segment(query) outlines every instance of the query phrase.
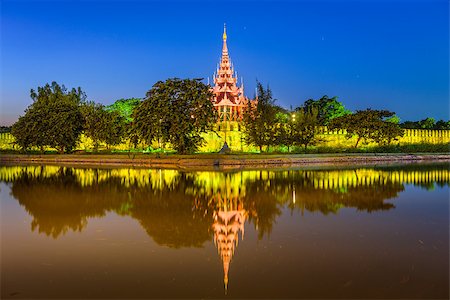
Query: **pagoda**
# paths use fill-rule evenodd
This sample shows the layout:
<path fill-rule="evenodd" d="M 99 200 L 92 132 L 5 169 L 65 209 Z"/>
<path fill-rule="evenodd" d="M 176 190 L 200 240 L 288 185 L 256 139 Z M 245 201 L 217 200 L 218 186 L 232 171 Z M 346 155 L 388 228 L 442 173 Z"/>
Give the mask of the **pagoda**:
<path fill-rule="evenodd" d="M 242 76 L 240 86 L 237 85 L 238 76 L 234 69 L 233 65 L 229 56 L 227 44 L 227 40 L 226 25 L 224 24 L 222 56 L 216 71 L 213 76 L 214 85 L 211 90 L 213 94 L 212 101 L 215 108 L 218 112 L 218 122 L 237 121 L 242 120 L 245 107 L 247 106 L 249 99 L 244 96 L 244 86 Z"/>

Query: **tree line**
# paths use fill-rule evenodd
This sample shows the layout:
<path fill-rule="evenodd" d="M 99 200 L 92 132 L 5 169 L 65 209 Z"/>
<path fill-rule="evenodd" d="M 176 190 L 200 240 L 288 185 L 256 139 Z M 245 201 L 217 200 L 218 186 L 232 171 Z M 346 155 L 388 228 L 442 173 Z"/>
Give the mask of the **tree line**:
<path fill-rule="evenodd" d="M 60 153 L 73 152 L 82 133 L 93 140 L 95 152 L 103 142 L 108 147 L 128 141 L 131 148 L 136 148 L 139 143 L 149 145 L 156 142 L 161 149 L 169 146 L 180 154 L 196 152 L 204 141 L 202 133 L 214 130 L 217 119 L 217 113 L 210 100 L 212 96 L 209 85 L 202 83 L 200 79 L 183 79 L 173 78 L 155 83 L 143 99 L 135 98 L 117 100 L 114 104 L 107 106 L 87 100 L 86 94 L 79 88 L 68 89 L 63 85 L 53 82 L 30 92 L 33 102 L 11 128 L 16 144 L 25 151 L 33 147 L 43 150 L 47 147 L 55 148 Z M 243 116 L 243 136 L 246 143 L 267 151 L 272 147 L 283 145 L 289 148 L 296 146 L 305 148 L 321 141 L 318 135 L 319 126 L 327 126 L 329 130 L 345 130 L 348 138 L 357 136 L 355 148 L 363 141 L 386 145 L 403 135 L 403 129 L 415 122 L 406 122 L 399 124 L 399 118 L 392 112 L 384 110 L 363 110 L 353 113 L 334 97 L 324 96 L 318 100 L 310 99 L 297 108 L 288 110 L 277 105 L 269 87 L 265 88 L 258 81 L 257 86 L 257 101 L 249 101 Z M 449 122 L 440 121 L 432 122 L 428 119 L 416 123 L 422 126 L 448 126 Z M 7 132 L 9 128 L 4 127 L 2 131 Z"/>
<path fill-rule="evenodd" d="M 33 101 L 16 123 L 12 125 L 11 132 L 18 146 L 25 151 L 35 146 L 43 151 L 45 147 L 55 148 L 60 153 L 68 153 L 74 149 L 82 133 L 91 138 L 94 144 L 94 151 L 97 151 L 100 143 L 105 143 L 107 147 L 120 144 L 127 139 L 135 148 L 139 142 L 150 145 L 156 140 L 163 149 L 166 144 L 170 144 L 178 153 L 184 154 L 196 151 L 203 141 L 200 133 L 212 130 L 217 118 L 216 113 L 210 100 L 212 96 L 208 86 L 202 83 L 200 79 L 179 79 L 175 78 L 157 82 L 147 93 L 144 99 L 122 99 L 108 107 L 92 101 L 88 101 L 85 93 L 79 88 L 69 90 L 63 85 L 53 82 L 42 87 L 38 87 L 37 91 L 32 89 L 30 95 Z"/>
<path fill-rule="evenodd" d="M 399 125 L 395 113 L 385 110 L 374 110 L 369 108 L 365 110 L 359 110 L 353 113 L 345 108 L 342 103 L 338 101 L 336 97 L 331 98 L 324 96 L 317 100 L 309 99 L 301 106 L 289 111 L 275 105 L 275 100 L 269 87 L 264 88 L 261 83 L 257 83 L 258 99 L 256 106 L 249 102 L 244 115 L 244 138 L 247 143 L 255 145 L 262 151 L 264 146 L 267 150 L 272 146 L 284 145 L 288 147 L 299 146 L 306 150 L 309 145 L 318 144 L 321 140 L 318 136 L 318 130 L 320 126 L 327 126 L 329 130 L 345 130 L 347 138 L 356 137 L 355 149 L 361 141 L 369 142 L 373 141 L 381 145 L 387 145 L 403 135 L 403 130 Z"/>

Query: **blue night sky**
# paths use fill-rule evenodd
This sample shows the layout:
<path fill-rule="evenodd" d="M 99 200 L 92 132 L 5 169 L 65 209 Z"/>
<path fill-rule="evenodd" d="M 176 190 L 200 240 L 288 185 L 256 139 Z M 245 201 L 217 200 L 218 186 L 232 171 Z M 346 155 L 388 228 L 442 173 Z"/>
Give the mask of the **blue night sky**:
<path fill-rule="evenodd" d="M 287 108 L 299 106 L 309 98 L 317 99 L 323 95 L 336 96 L 351 110 L 371 108 L 394 110 L 402 120 L 419 120 L 429 116 L 438 119 L 449 119 L 449 5 L 447 0 L 409 1 L 334 1 L 196 1 L 1 1 L 1 103 L 0 124 L 7 125 L 12 124 L 31 102 L 29 90 L 54 80 L 69 87 L 81 86 L 90 99 L 107 105 L 120 98 L 143 97 L 156 81 L 173 77 L 186 78 L 205 78 L 213 73 L 221 53 L 223 23 L 226 22 L 230 55 L 239 76 L 243 76 L 247 95 L 253 98 L 256 79 L 271 87 L 278 104 Z"/>

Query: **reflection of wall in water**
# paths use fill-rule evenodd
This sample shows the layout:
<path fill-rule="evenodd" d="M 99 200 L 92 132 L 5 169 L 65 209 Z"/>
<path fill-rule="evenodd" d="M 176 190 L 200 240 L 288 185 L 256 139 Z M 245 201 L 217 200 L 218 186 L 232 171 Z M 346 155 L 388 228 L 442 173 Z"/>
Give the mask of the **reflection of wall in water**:
<path fill-rule="evenodd" d="M 11 183 L 11 193 L 33 218 L 31 229 L 56 238 L 70 230 L 79 231 L 84 230 L 89 218 L 104 216 L 109 212 L 130 216 L 139 222 L 142 227 L 157 244 L 173 248 L 188 247 L 202 247 L 212 236 L 223 264 L 225 290 L 227 288 L 229 267 L 239 241 L 239 233 L 243 239 L 245 222 L 253 224 L 260 238 L 270 232 L 283 206 L 296 210 L 324 213 L 336 213 L 341 207 L 351 207 L 368 212 L 395 208 L 392 203 L 385 203 L 386 199 L 395 198 L 404 189 L 403 182 L 427 186 L 433 183 L 449 185 L 450 173 L 447 166 L 434 167 L 424 171 L 414 168 L 399 170 L 395 168 L 315 171 L 297 170 L 272 172 L 266 171 L 243 171 L 232 173 L 210 172 L 197 172 L 187 173 L 171 170 L 125 169 L 79 169 L 49 166 L 10 167 L 2 166 L 0 170 L 0 181 Z"/>
<path fill-rule="evenodd" d="M 448 184 L 450 180 L 450 172 L 448 168 L 433 169 L 422 171 L 418 169 L 407 170 L 367 169 L 343 170 L 320 170 L 308 171 L 302 170 L 280 171 L 263 171 L 259 170 L 230 173 L 214 172 L 200 172 L 186 173 L 186 176 L 195 178 L 196 185 L 191 192 L 196 193 L 199 187 L 205 190 L 216 191 L 226 188 L 232 193 L 242 195 L 245 191 L 245 183 L 250 181 L 265 180 L 276 178 L 294 176 L 308 178 L 308 185 L 312 183 L 315 188 L 332 189 L 352 186 L 371 185 L 375 183 L 397 182 L 424 185 L 434 182 Z M 34 178 L 47 178 L 61 173 L 61 169 L 71 169 L 77 181 L 82 187 L 91 185 L 108 180 L 112 177 L 120 178 L 122 184 L 127 187 L 145 187 L 150 186 L 154 189 L 163 189 L 172 186 L 180 171 L 174 170 L 142 169 L 87 169 L 52 166 L 28 166 L 24 167 L 14 166 L 0 166 L 0 181 L 12 182 L 25 173 Z"/>
<path fill-rule="evenodd" d="M 188 173 L 172 170 L 125 169 L 89 169 L 46 166 L 11 167 L 7 166 L 0 167 L 0 181 L 12 182 L 12 194 L 33 217 L 32 228 L 56 237 L 70 230 L 79 231 L 86 226 L 88 218 L 104 216 L 108 212 L 114 212 L 121 215 L 129 215 L 138 220 L 152 238 L 158 243 L 173 247 L 196 246 L 202 245 L 208 238 L 214 211 L 220 211 L 217 205 L 221 201 L 220 197 L 234 203 L 242 202 L 245 207 L 248 222 L 256 227 L 260 238 L 270 231 L 283 206 L 295 209 L 320 212 L 324 214 L 335 213 L 342 207 L 353 207 L 367 212 L 394 208 L 393 204 L 384 202 L 387 199 L 394 198 L 404 189 L 403 183 L 419 184 L 428 188 L 434 184 L 448 185 L 450 180 L 448 165 L 430 167 L 426 170 L 410 167 L 403 169 L 388 168 L 378 169 L 328 170 L 313 171 L 305 170 L 277 171 L 206 172 L 196 172 Z M 190 236 L 187 229 L 190 225 L 192 230 L 202 232 L 196 236 Z M 180 236 L 170 234 L 179 231 Z M 190 222 L 194 216 L 196 222 Z M 182 225 L 181 220 L 187 221 Z"/>

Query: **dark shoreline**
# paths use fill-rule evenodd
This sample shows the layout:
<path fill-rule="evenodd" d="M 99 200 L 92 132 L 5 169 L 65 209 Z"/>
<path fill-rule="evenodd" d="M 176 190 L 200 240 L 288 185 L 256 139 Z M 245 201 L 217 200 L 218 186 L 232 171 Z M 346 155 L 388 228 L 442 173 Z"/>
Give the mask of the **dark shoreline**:
<path fill-rule="evenodd" d="M 132 158 L 125 154 L 87 155 L 74 154 L 64 155 L 25 155 L 2 154 L 0 158 L 0 165 L 55 165 L 85 167 L 138 167 L 189 170 L 222 170 L 268 168 L 272 169 L 289 168 L 334 167 L 367 166 L 389 165 L 419 163 L 450 163 L 450 153 L 434 154 L 423 153 L 411 154 L 311 154 L 307 155 L 301 154 L 280 154 L 276 155 L 264 154 L 223 155 L 215 154 L 202 154 L 182 156 L 178 155 L 154 155 L 139 154 Z"/>

